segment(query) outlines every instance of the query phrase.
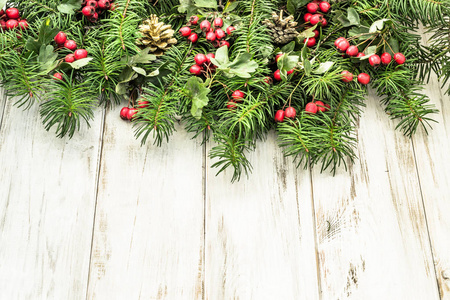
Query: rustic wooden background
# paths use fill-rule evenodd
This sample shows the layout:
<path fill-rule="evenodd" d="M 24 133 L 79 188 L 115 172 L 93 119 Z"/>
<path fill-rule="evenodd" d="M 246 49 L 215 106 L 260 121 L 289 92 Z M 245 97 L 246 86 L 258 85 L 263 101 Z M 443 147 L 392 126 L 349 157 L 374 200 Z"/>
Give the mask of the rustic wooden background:
<path fill-rule="evenodd" d="M 0 299 L 184 299 L 329 300 L 340 299 L 427 300 L 450 299 L 450 97 L 444 95 L 434 78 L 427 86 L 426 92 L 440 111 L 435 117 L 439 122 L 428 136 L 421 130 L 410 140 L 394 129 L 396 123 L 389 120 L 375 96 L 370 96 L 358 132 L 358 160 L 346 172 L 341 169 L 335 177 L 315 169 L 295 169 L 291 159 L 284 158 L 272 134 L 249 156 L 254 168 L 252 176 L 232 185 L 230 172 L 216 177 L 206 153 L 211 145 L 201 145 L 199 140 L 192 140 L 180 127 L 169 143 L 160 148 L 140 145 L 133 137 L 131 124 L 119 119 L 119 108 L 106 112 L 99 110 L 90 130 L 84 129 L 72 139 L 58 139 L 43 129 L 36 106 L 27 111 L 14 107 L 14 100 L 0 94 Z"/>

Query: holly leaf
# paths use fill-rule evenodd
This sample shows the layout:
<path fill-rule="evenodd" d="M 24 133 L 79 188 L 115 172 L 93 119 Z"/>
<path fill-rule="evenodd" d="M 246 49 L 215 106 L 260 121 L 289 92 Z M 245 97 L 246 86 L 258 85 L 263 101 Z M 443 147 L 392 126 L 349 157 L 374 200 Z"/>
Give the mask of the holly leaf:
<path fill-rule="evenodd" d="M 233 62 L 228 65 L 229 69 L 229 73 L 234 74 L 242 78 L 249 78 L 252 76 L 249 74 L 255 72 L 258 67 L 258 65 L 255 61 L 251 60 L 252 57 L 250 53 L 244 53 L 240 55 L 233 61 Z"/>
<path fill-rule="evenodd" d="M 58 11 L 64 14 L 68 14 L 70 15 L 75 14 L 75 11 L 81 9 L 82 3 L 80 0 L 66 0 L 57 6 Z"/>
<path fill-rule="evenodd" d="M 309 0 L 288 0 L 287 5 L 287 9 L 290 14 L 295 15 L 296 11 L 300 8 L 308 4 Z"/>
<path fill-rule="evenodd" d="M 79 69 L 87 65 L 93 58 L 92 57 L 89 57 L 81 59 L 75 61 L 72 63 L 67 63 L 74 69 Z"/>
<path fill-rule="evenodd" d="M 317 25 L 317 24 L 300 33 L 297 37 L 298 42 L 301 43 L 302 43 L 304 39 L 314 37 L 316 33 L 312 32 L 316 29 Z"/>
<path fill-rule="evenodd" d="M 187 82 L 185 88 L 188 97 L 192 100 L 191 113 L 196 119 L 200 119 L 202 115 L 202 108 L 208 104 L 209 100 L 208 96 L 210 89 L 206 87 L 206 83 L 203 83 L 202 79 L 197 77 L 191 77 Z"/>
<path fill-rule="evenodd" d="M 217 1 L 215 0 L 195 0 L 195 6 L 203 8 L 211 8 L 217 10 Z"/>
<path fill-rule="evenodd" d="M 350 27 L 352 25 L 360 25 L 360 18 L 358 13 L 354 8 L 350 7 L 347 10 L 347 18 L 350 23 Z"/>
<path fill-rule="evenodd" d="M 330 70 L 334 64 L 334 62 L 330 61 L 326 61 L 328 62 L 320 63 L 320 64 L 318 68 L 313 71 L 312 72 L 312 73 L 317 74 L 323 74 Z"/>
<path fill-rule="evenodd" d="M 392 23 L 392 20 L 388 19 L 381 19 L 376 21 L 370 26 L 369 31 L 370 33 L 374 33 L 378 31 L 383 29 L 385 24 L 389 24 L 388 25 Z"/>
<path fill-rule="evenodd" d="M 296 67 L 299 60 L 299 56 L 288 56 L 287 54 L 283 54 L 278 60 L 277 64 L 278 68 L 281 72 L 286 72 L 291 70 L 295 68 Z"/>
<path fill-rule="evenodd" d="M 53 50 L 53 46 L 49 45 L 42 45 L 40 48 L 38 58 L 38 63 L 40 66 L 40 68 L 43 73 L 47 73 L 54 69 L 57 65 L 56 59 L 58 55 Z"/>
<path fill-rule="evenodd" d="M 238 6 L 239 2 L 234 0 L 229 0 L 225 6 L 223 13 L 228 13 L 232 11 Z"/>

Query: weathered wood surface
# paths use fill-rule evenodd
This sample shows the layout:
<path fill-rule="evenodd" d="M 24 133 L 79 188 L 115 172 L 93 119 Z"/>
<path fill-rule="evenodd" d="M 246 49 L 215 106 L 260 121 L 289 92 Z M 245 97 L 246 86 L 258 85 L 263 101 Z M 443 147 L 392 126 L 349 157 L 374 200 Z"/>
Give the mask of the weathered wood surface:
<path fill-rule="evenodd" d="M 358 151 L 359 159 L 353 164 L 349 163 L 349 173 L 340 172 L 334 177 L 327 174 L 320 174 L 314 167 L 312 179 L 318 236 L 320 272 L 324 299 L 439 299 L 421 195 L 411 141 L 403 136 L 400 132 L 394 131 L 395 123 L 388 120 L 379 103 L 377 98 L 372 96 L 368 100 L 364 115 L 360 121 Z"/>
<path fill-rule="evenodd" d="M 99 148 L 101 141 L 101 117 L 94 121 L 90 130 L 84 127 L 72 140 L 55 138 L 54 132 L 45 132 L 40 121 L 37 104 L 27 111 L 13 106 L 14 99 L 8 99 L 5 108 L 0 135 L 0 299 L 84 299 L 86 294 L 95 200 Z"/>
<path fill-rule="evenodd" d="M 199 141 L 191 140 L 189 136 L 180 126 L 169 144 L 165 144 L 160 148 L 150 143 L 141 148 L 139 141 L 135 140 L 131 123 L 120 120 L 118 107 L 106 114 L 97 204 L 89 281 L 88 299 L 202 299 L 203 291 L 204 253 L 204 208 L 203 163 L 204 151 Z"/>
<path fill-rule="evenodd" d="M 210 168 L 213 162 L 208 159 L 206 182 L 206 248 L 205 299 L 306 299 L 311 300 L 318 299 L 317 262 L 316 258 L 310 177 L 308 170 L 296 170 L 291 160 L 284 158 L 276 143 L 273 131 L 266 142 L 259 142 L 255 152 L 248 155 L 254 167 L 253 173 L 248 179 L 242 178 L 240 182 L 230 183 L 232 172 L 228 171 L 216 177 L 215 170 Z"/>

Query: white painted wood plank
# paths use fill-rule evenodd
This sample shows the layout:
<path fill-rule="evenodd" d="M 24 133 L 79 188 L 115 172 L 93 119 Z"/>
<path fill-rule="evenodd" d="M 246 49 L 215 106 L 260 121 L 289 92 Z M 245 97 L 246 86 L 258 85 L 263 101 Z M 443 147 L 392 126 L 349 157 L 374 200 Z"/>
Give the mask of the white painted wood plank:
<path fill-rule="evenodd" d="M 208 160 L 206 192 L 207 196 L 206 229 L 206 256 L 205 287 L 206 299 L 304 299 L 311 300 L 318 299 L 318 281 L 313 219 L 310 177 L 308 170 L 296 170 L 292 160 L 284 158 L 275 141 L 275 134 L 271 133 L 266 142 L 259 142 L 255 152 L 248 155 L 253 165 L 253 172 L 248 179 L 242 178 L 240 182 L 231 183 L 232 169 L 215 177 L 216 169 L 209 169 L 213 162 Z"/>
<path fill-rule="evenodd" d="M 0 130 L 1 128 L 3 112 L 5 108 L 6 101 L 6 97 L 5 92 L 3 88 L 0 88 Z"/>
<path fill-rule="evenodd" d="M 160 148 L 151 144 L 141 147 L 139 141 L 135 140 L 132 125 L 119 118 L 120 106 L 107 114 L 101 165 L 100 180 L 91 263 L 88 299 L 202 299 L 204 240 L 203 149 L 199 141 L 191 140 L 189 135 L 179 126 L 171 140 Z"/>
<path fill-rule="evenodd" d="M 313 189 L 319 244 L 319 261 L 323 299 L 381 299 L 385 300 L 412 299 L 439 299 L 425 219 L 411 141 L 399 132 L 394 130 L 395 125 L 383 111 L 377 97 L 369 97 L 364 115 L 360 121 L 358 152 L 359 159 L 354 165 L 350 165 L 349 174 L 341 170 L 334 178 L 328 174 L 320 174 L 318 168 L 313 169 Z"/>
<path fill-rule="evenodd" d="M 4 113 L 0 137 L 0 299 L 84 299 L 86 295 L 96 190 L 97 168 L 99 147 L 101 140 L 101 126 L 103 118 L 100 111 L 88 131 L 85 125 L 72 140 L 56 138 L 54 133 L 45 131 L 40 121 L 37 104 L 27 111 L 13 106 L 14 99 L 8 99 Z"/>
<path fill-rule="evenodd" d="M 441 299 L 450 300 L 450 155 L 450 97 L 441 90 L 436 78 L 437 77 L 433 77 L 431 82 L 426 87 L 426 92 L 436 106 L 441 112 L 433 117 L 440 123 L 433 125 L 433 130 L 427 135 L 421 130 L 414 138 L 414 147 L 418 172 L 422 190 L 423 198 L 428 224 L 429 231 L 435 262 L 436 275 L 438 280 Z"/>

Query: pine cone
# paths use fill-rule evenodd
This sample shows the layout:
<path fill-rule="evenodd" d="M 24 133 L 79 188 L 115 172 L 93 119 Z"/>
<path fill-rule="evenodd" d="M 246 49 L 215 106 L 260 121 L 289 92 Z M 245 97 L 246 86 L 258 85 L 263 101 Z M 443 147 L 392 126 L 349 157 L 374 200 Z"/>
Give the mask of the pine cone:
<path fill-rule="evenodd" d="M 272 20 L 267 19 L 262 22 L 265 25 L 271 30 L 271 33 L 274 43 L 279 44 L 286 44 L 292 41 L 296 38 L 299 33 L 296 31 L 295 26 L 297 26 L 297 22 L 293 22 L 294 16 L 289 16 L 283 19 L 283 11 L 281 11 L 279 15 L 273 11 L 272 16 Z"/>
<path fill-rule="evenodd" d="M 150 48 L 149 52 L 159 56 L 163 54 L 163 52 L 169 49 L 173 45 L 177 43 L 177 39 L 173 38 L 174 32 L 172 29 L 171 25 L 167 25 L 160 21 L 156 15 L 151 15 L 149 19 L 145 20 L 142 25 L 138 26 L 143 37 L 137 40 L 137 44 L 143 48 Z"/>

